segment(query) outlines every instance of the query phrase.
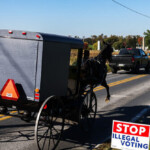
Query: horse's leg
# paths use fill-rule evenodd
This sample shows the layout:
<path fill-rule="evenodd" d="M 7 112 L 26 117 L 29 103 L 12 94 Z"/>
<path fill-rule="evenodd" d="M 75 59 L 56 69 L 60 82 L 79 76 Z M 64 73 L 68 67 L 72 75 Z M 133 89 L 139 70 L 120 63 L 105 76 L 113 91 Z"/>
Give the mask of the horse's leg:
<path fill-rule="evenodd" d="M 110 100 L 109 85 L 108 87 L 106 80 L 102 80 L 104 81 L 100 84 L 105 87 L 107 92 L 107 96 L 105 100 L 105 102 L 109 102 Z"/>

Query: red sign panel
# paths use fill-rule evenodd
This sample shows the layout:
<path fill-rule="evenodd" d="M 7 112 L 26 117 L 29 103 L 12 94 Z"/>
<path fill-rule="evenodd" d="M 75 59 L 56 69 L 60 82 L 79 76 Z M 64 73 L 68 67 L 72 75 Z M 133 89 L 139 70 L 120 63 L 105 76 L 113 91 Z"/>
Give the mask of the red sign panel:
<path fill-rule="evenodd" d="M 136 124 L 123 122 L 115 121 L 114 120 L 113 128 L 113 132 L 118 133 L 132 135 L 145 137 L 149 137 L 149 126 Z"/>

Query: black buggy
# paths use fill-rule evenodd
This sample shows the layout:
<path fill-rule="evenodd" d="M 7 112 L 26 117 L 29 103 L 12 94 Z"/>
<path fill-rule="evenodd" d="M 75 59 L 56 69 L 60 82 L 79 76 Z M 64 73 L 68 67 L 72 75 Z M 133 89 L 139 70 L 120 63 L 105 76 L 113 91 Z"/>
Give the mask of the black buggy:
<path fill-rule="evenodd" d="M 35 139 L 40 150 L 45 149 L 56 149 L 63 131 L 65 118 L 80 123 L 82 128 L 89 129 L 95 119 L 97 108 L 97 101 L 95 93 L 93 91 L 93 86 L 85 85 L 82 79 L 81 71 L 83 58 L 83 40 L 49 34 L 28 32 L 16 31 L 0 30 L 0 86 L 1 90 L 0 97 L 0 106 L 4 109 L 14 107 L 21 115 L 20 111 L 23 110 L 28 112 L 28 121 L 34 117 L 36 117 L 35 132 Z"/>

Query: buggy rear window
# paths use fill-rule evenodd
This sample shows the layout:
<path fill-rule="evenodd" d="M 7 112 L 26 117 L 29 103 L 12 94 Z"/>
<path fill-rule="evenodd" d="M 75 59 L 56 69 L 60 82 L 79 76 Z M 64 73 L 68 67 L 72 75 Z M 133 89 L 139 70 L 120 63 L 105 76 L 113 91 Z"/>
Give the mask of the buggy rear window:
<path fill-rule="evenodd" d="M 71 49 L 70 56 L 70 66 L 77 66 L 77 59 L 78 53 L 78 49 Z"/>
<path fill-rule="evenodd" d="M 119 55 L 140 55 L 139 50 L 137 49 L 121 49 Z"/>

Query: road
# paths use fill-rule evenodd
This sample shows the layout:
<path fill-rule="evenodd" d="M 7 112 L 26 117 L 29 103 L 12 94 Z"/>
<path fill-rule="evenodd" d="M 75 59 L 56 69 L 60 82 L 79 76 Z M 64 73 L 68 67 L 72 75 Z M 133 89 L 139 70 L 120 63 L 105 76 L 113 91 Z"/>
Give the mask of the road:
<path fill-rule="evenodd" d="M 111 73 L 107 75 L 107 81 L 110 87 L 111 99 L 109 103 L 105 103 L 106 91 L 101 86 L 95 89 L 98 101 L 98 110 L 95 123 L 93 129 L 91 133 L 85 133 L 76 125 L 70 126 L 70 128 L 64 131 L 63 138 L 58 146 L 58 150 L 67 150 L 71 149 L 73 150 L 88 149 L 92 149 L 92 148 L 106 140 L 111 134 L 112 120 L 130 121 L 134 118 L 142 111 L 149 107 L 150 101 L 149 102 L 150 92 L 150 74 L 145 74 L 145 72 L 141 70 L 139 75 L 128 72 L 122 71 L 117 74 L 111 74 Z M 16 117 L 12 117 L 0 115 L 0 150 L 38 150 L 34 141 L 34 121 L 27 123 L 23 121 Z"/>

